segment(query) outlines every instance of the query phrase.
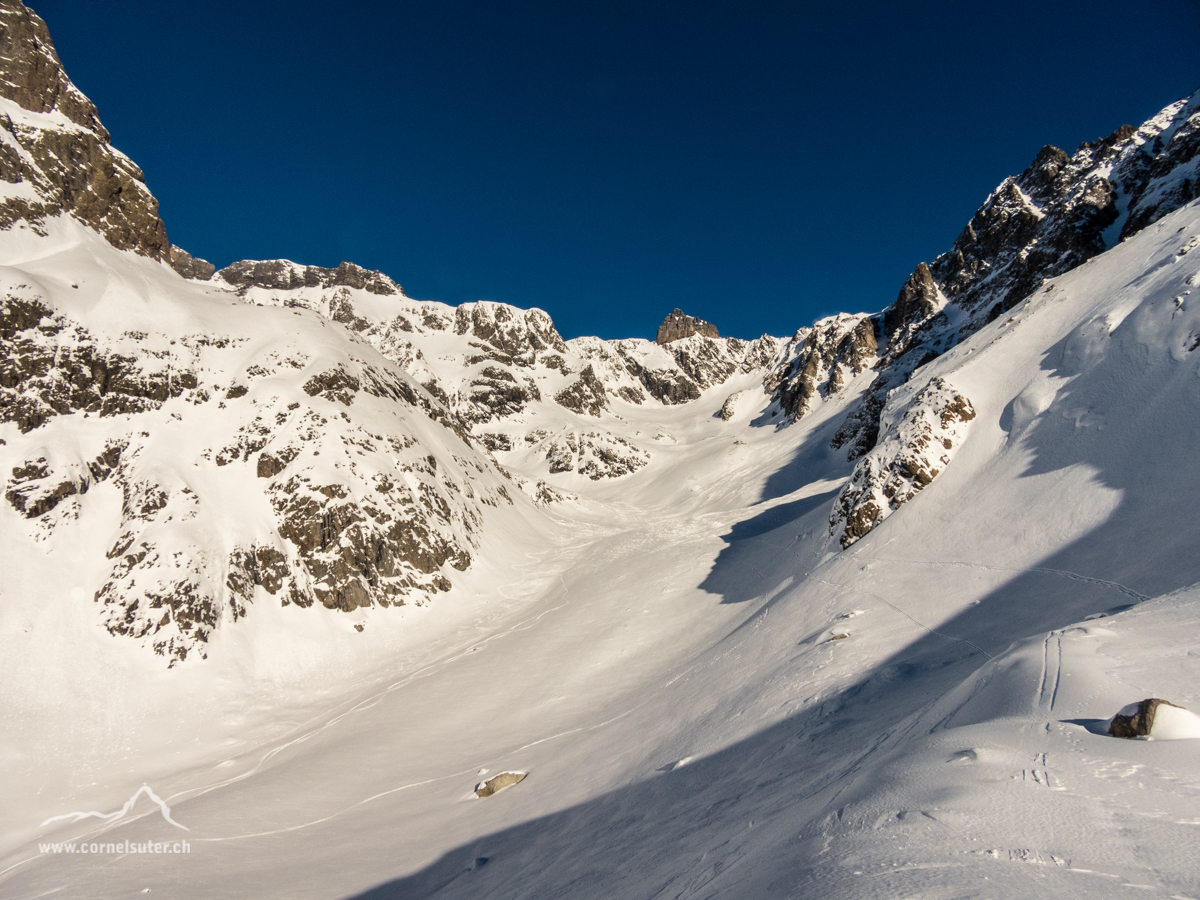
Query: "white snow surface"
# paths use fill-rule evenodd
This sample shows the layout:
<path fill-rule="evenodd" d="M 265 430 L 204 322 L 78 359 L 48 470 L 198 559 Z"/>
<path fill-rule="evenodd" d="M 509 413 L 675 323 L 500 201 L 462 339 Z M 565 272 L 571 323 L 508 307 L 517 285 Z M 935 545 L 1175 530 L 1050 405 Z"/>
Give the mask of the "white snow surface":
<path fill-rule="evenodd" d="M 0 822 L 0 892 L 6 897 L 338 898 L 489 897 L 1128 897 L 1199 897 L 1200 744 L 1189 740 L 1120 741 L 1102 733 L 1113 710 L 1153 695 L 1193 709 L 1200 703 L 1200 556 L 1195 551 L 1200 489 L 1200 308 L 1188 300 L 1199 270 L 1200 205 L 1193 203 L 1062 277 L 927 366 L 890 397 L 884 423 L 903 423 L 903 411 L 937 377 L 969 399 L 976 416 L 938 477 L 844 552 L 829 533 L 830 508 L 854 467 L 828 445 L 857 392 L 831 397 L 789 428 L 774 427 L 759 371 L 735 374 L 690 403 L 613 406 L 602 428 L 649 451 L 647 465 L 613 480 L 545 472 L 544 459 L 518 450 L 495 454 L 520 480 L 544 480 L 578 497 L 540 507 L 523 499 L 487 511 L 471 567 L 428 606 L 341 611 L 280 605 L 260 594 L 237 627 L 219 628 L 206 656 L 168 669 L 141 645 L 106 633 L 87 592 L 113 535 L 94 524 L 117 516 L 122 497 L 103 483 L 80 498 L 81 514 L 43 534 L 6 504 L 0 510 L 0 755 L 6 782 Z M 184 282 L 163 266 L 113 250 L 81 226 L 58 221 L 45 238 L 11 233 L 0 244 L 6 284 L 31 284 L 99 331 L 244 332 L 251 339 L 284 340 L 277 323 L 296 321 L 298 340 L 373 361 L 373 346 L 315 314 L 255 306 L 219 287 Z M 38 446 L 94 439 L 92 419 L 64 417 L 25 435 L 4 426 L 0 471 L 6 473 Z M 180 842 L 190 853 L 54 853 L 48 842 Z M 434 334 L 419 346 L 430 370 L 460 371 L 462 347 Z M 528 772 L 521 782 L 480 803 L 472 791 L 488 772 Z M 182 829 L 143 795 L 123 818 L 52 819 L 71 813 L 119 811 L 146 784 Z M 454 437 L 434 422 L 405 413 L 404 429 L 435 446 Z M 584 427 L 545 403 L 527 426 Z M 758 400 L 726 422 L 715 415 L 735 390 Z M 230 502 L 228 529 L 252 529 L 265 519 Z M 571 353 L 601 363 L 610 349 L 583 341 Z M 154 422 L 169 428 L 169 403 Z"/>
<path fill-rule="evenodd" d="M 1165 705 L 1161 705 L 1157 708 L 1153 726 L 1150 731 L 1150 736 L 1156 740 L 1191 740 L 1200 739 L 1200 718 L 1190 710 Z"/>

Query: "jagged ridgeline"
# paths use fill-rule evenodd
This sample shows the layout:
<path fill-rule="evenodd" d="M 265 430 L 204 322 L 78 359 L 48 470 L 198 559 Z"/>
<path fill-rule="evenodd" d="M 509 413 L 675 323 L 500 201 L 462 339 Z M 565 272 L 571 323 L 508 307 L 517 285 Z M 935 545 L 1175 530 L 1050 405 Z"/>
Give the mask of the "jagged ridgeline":
<path fill-rule="evenodd" d="M 824 403 L 841 419 L 833 444 L 854 460 L 879 445 L 836 506 L 835 538 L 848 547 L 948 464 L 971 402 L 945 384 L 922 392 L 881 441 L 879 424 L 889 393 L 930 361 L 1058 275 L 1194 198 L 1199 144 L 1196 98 L 1173 104 L 1147 123 L 1082 146 L 1073 156 L 1046 147 L 1022 176 L 1006 180 L 981 207 L 950 251 L 918 269 L 883 313 L 830 316 L 787 337 L 723 338 L 714 325 L 675 309 L 654 340 L 563 339 L 546 312 L 484 301 L 454 306 L 410 299 L 390 276 L 345 262 L 328 268 L 277 260 L 237 262 L 221 270 L 171 244 L 140 169 L 114 147 L 93 106 L 67 79 L 42 20 L 16 0 L 0 0 L 0 241 L 17 264 L 0 272 L 0 425 L 12 465 L 2 472 L 8 515 L 49 547 L 79 519 L 108 540 L 79 569 L 103 573 L 87 590 L 107 631 L 140 642 L 173 663 L 206 653 L 213 635 L 268 604 L 342 612 L 427 603 L 477 563 L 489 532 L 520 529 L 521 517 L 562 514 L 594 487 L 651 477 L 670 437 L 649 426 L 656 411 L 693 414 L 724 428 L 795 425 Z"/>

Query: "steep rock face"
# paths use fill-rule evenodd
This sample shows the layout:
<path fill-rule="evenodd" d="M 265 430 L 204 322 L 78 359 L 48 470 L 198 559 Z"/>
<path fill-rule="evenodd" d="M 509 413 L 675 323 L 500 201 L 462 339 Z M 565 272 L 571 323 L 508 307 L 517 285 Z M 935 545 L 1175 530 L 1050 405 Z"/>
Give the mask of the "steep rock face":
<path fill-rule="evenodd" d="M 945 304 L 945 298 L 935 281 L 927 264 L 922 262 L 904 284 L 896 301 L 883 314 L 883 330 L 885 342 L 885 354 L 892 359 L 907 350 L 920 326 L 934 316 Z"/>
<path fill-rule="evenodd" d="M 55 52 L 44 22 L 17 0 L 0 0 L 0 141 L 0 229 L 9 229 L 22 222 L 39 234 L 44 232 L 47 220 L 66 212 L 96 230 L 118 249 L 128 249 L 156 259 L 166 258 L 170 245 L 154 198 L 145 187 L 143 173 L 131 160 L 113 148 L 93 104 L 69 81 Z"/>
<path fill-rule="evenodd" d="M 875 318 L 869 316 L 843 314 L 818 321 L 810 328 L 800 330 L 793 339 L 793 349 L 789 363 L 769 375 L 766 386 L 773 391 L 788 420 L 795 420 L 809 412 L 822 397 L 836 395 L 841 391 L 848 377 L 854 377 L 874 365 L 878 347 Z"/>
<path fill-rule="evenodd" d="M 714 338 L 720 337 L 716 326 L 701 319 L 687 315 L 681 310 L 676 307 L 664 320 L 660 325 L 656 335 L 655 342 L 662 345 L 697 334 L 707 337 Z"/>
<path fill-rule="evenodd" d="M 205 335 L 186 335 L 151 357 L 139 346 L 145 334 L 129 331 L 116 340 L 100 341 L 83 326 L 54 311 L 46 301 L 26 285 L 14 286 L 0 302 L 0 422 L 14 422 L 22 432 L 29 432 L 56 416 L 85 412 L 103 417 L 157 410 L 166 400 L 184 395 L 195 398 L 198 381 L 192 366 L 194 350 L 211 342 Z"/>
<path fill-rule="evenodd" d="M 525 409 L 529 403 L 541 400 L 541 394 L 535 382 L 528 378 L 520 378 L 509 369 L 489 364 L 470 382 L 465 404 L 459 407 L 459 415 L 469 424 L 474 425 L 517 414 Z"/>
<path fill-rule="evenodd" d="M 943 379 L 937 378 L 916 394 L 875 448 L 858 462 L 849 481 L 835 501 L 829 524 L 831 534 L 845 549 L 861 539 L 901 506 L 911 500 L 949 465 L 976 414 L 970 402 Z"/>
<path fill-rule="evenodd" d="M 592 366 L 588 365 L 580 374 L 579 379 L 555 395 L 555 402 L 563 407 L 584 415 L 599 417 L 608 407 L 604 386 L 596 376 Z"/>
<path fill-rule="evenodd" d="M 1021 175 L 1006 179 L 986 200 L 960 234 L 953 247 L 928 266 L 922 263 L 904 285 L 896 302 L 883 312 L 885 342 L 876 378 L 832 441 L 835 448 L 846 448 L 853 460 L 873 447 L 879 431 L 879 418 L 888 392 L 908 380 L 913 371 L 956 344 L 1030 295 L 1042 282 L 1070 270 L 1193 199 L 1200 183 L 1200 93 L 1171 105 L 1139 127 L 1124 126 L 1106 138 L 1082 144 L 1072 156 L 1053 146 L 1044 147 Z"/>
<path fill-rule="evenodd" d="M 104 140 L 109 140 L 109 134 L 100 123 L 96 108 L 68 79 L 52 44 L 48 30 L 43 20 L 17 0 L 3 0 L 0 4 L 0 57 L 3 61 L 4 80 L 0 83 L 0 95 L 33 112 L 46 113 L 57 110 L 70 121 L 96 134 Z"/>
<path fill-rule="evenodd" d="M 528 367 L 536 364 L 539 354 L 560 354 L 566 351 L 566 346 L 549 315 L 540 310 L 519 310 L 503 304 L 481 301 L 475 303 L 463 304 L 455 309 L 454 333 L 461 335 L 469 334 L 480 342 L 478 346 L 484 356 L 502 363 Z"/>
<path fill-rule="evenodd" d="M 171 245 L 166 260 L 173 269 L 185 278 L 204 281 L 211 280 L 216 270 L 215 266 L 206 260 L 196 257 L 179 247 Z"/>

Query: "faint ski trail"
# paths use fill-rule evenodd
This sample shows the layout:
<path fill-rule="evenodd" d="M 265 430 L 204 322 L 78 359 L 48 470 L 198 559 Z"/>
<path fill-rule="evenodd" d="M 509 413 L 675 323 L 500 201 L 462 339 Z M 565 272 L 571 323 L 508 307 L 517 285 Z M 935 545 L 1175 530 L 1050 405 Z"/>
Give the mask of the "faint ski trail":
<path fill-rule="evenodd" d="M 860 556 L 856 558 L 872 561 L 939 567 L 954 567 L 1023 573 L 1034 573 L 1054 575 L 1114 589 L 1141 602 L 1147 601 L 1151 598 L 1119 583 L 1065 570 L 1043 567 L 1015 567 L 967 562 L 901 559 L 893 558 Z"/>
<path fill-rule="evenodd" d="M 564 607 L 566 602 L 560 602 L 502 630 L 472 642 L 471 646 L 431 662 L 361 701 L 313 729 L 265 753 L 253 768 L 229 779 L 203 787 L 185 790 L 171 796 L 171 800 L 184 797 L 193 798 L 244 780 L 255 774 L 284 750 L 302 743 L 339 723 L 348 716 L 371 708 L 384 700 L 388 694 L 436 673 L 490 642 L 532 628 L 544 617 Z M 360 800 L 338 811 L 306 823 L 268 831 L 217 838 L 196 838 L 205 842 L 225 841 L 292 832 L 326 822 L 374 800 L 405 790 L 475 773 L 479 767 L 478 763 L 458 771 L 404 784 Z M 535 746 L 564 737 L 607 727 L 652 702 L 653 698 L 647 699 L 605 721 L 544 736 L 499 754 L 500 760 Z M 525 556 L 531 561 L 510 564 L 513 569 L 540 567 L 544 564 L 537 554 L 527 552 Z M 557 550 L 555 560 L 572 550 L 578 550 L 596 542 L 594 536 Z M 557 574 L 562 592 L 557 599 L 564 600 L 569 592 L 561 570 Z M 496 589 L 506 599 L 514 599 L 503 594 L 503 589 L 518 583 L 511 583 Z"/>
<path fill-rule="evenodd" d="M 494 640 L 529 628 L 546 615 L 562 608 L 564 604 L 559 603 L 513 625 L 502 631 L 494 633 L 471 643 L 471 647 L 457 651 L 425 665 L 406 676 L 358 702 L 343 712 L 327 720 L 320 725 L 266 752 L 251 769 L 225 780 L 199 788 L 192 788 L 170 795 L 171 802 L 181 798 L 194 798 L 241 781 L 255 774 L 284 750 L 302 743 L 336 725 L 349 716 L 372 708 L 384 699 L 387 695 L 408 685 L 421 678 L 429 677 L 449 665 L 469 655 L 473 650 Z M 512 564 L 513 568 L 531 566 L 541 563 L 535 558 L 533 562 Z M 558 575 L 564 598 L 568 591 L 560 571 Z M 563 547 L 554 555 L 558 559 L 571 548 Z M 536 555 L 527 553 L 531 558 Z"/>
<path fill-rule="evenodd" d="M 928 627 L 900 608 L 876 594 L 868 592 L 869 595 L 892 608 L 929 633 L 949 640 L 963 643 L 969 646 L 990 660 L 996 659 L 977 645 L 967 639 L 952 636 Z"/>
<path fill-rule="evenodd" d="M 409 789 L 465 776 L 478 772 L 482 764 L 477 760 L 472 766 L 454 772 L 404 784 L 367 797 L 329 815 L 301 824 L 267 831 L 221 837 L 193 838 L 196 842 L 223 842 L 293 832 L 329 821 L 350 811 L 373 801 Z M 612 724 L 654 701 L 652 697 L 603 722 L 567 730 L 535 740 L 490 758 L 486 762 L 493 763 L 498 759 L 502 760 L 531 747 L 571 735 L 600 729 Z"/>

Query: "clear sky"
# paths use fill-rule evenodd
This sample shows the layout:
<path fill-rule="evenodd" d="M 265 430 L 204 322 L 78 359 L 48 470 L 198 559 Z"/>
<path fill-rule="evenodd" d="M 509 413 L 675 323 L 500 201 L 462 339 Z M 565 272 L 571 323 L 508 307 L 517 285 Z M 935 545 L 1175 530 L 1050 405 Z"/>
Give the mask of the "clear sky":
<path fill-rule="evenodd" d="M 1200 86 L 1200 5 L 1195 0 L 861 3 L 546 0 L 532 3 L 473 0 L 165 3 L 158 0 L 43 0 L 32 5 L 46 20 L 69 75 L 96 103 L 116 145 L 143 167 L 174 243 L 221 266 L 242 258 L 283 258 L 331 267 L 344 259 L 387 272 L 416 297 L 450 302 L 489 299 L 548 310 L 565 336 L 648 337 L 674 306 L 712 321 L 730 335 L 786 334 L 836 311 L 876 311 L 891 302 L 913 267 L 945 250 L 997 182 L 1024 169 L 1046 142 L 1069 149 L 1144 118 Z"/>

